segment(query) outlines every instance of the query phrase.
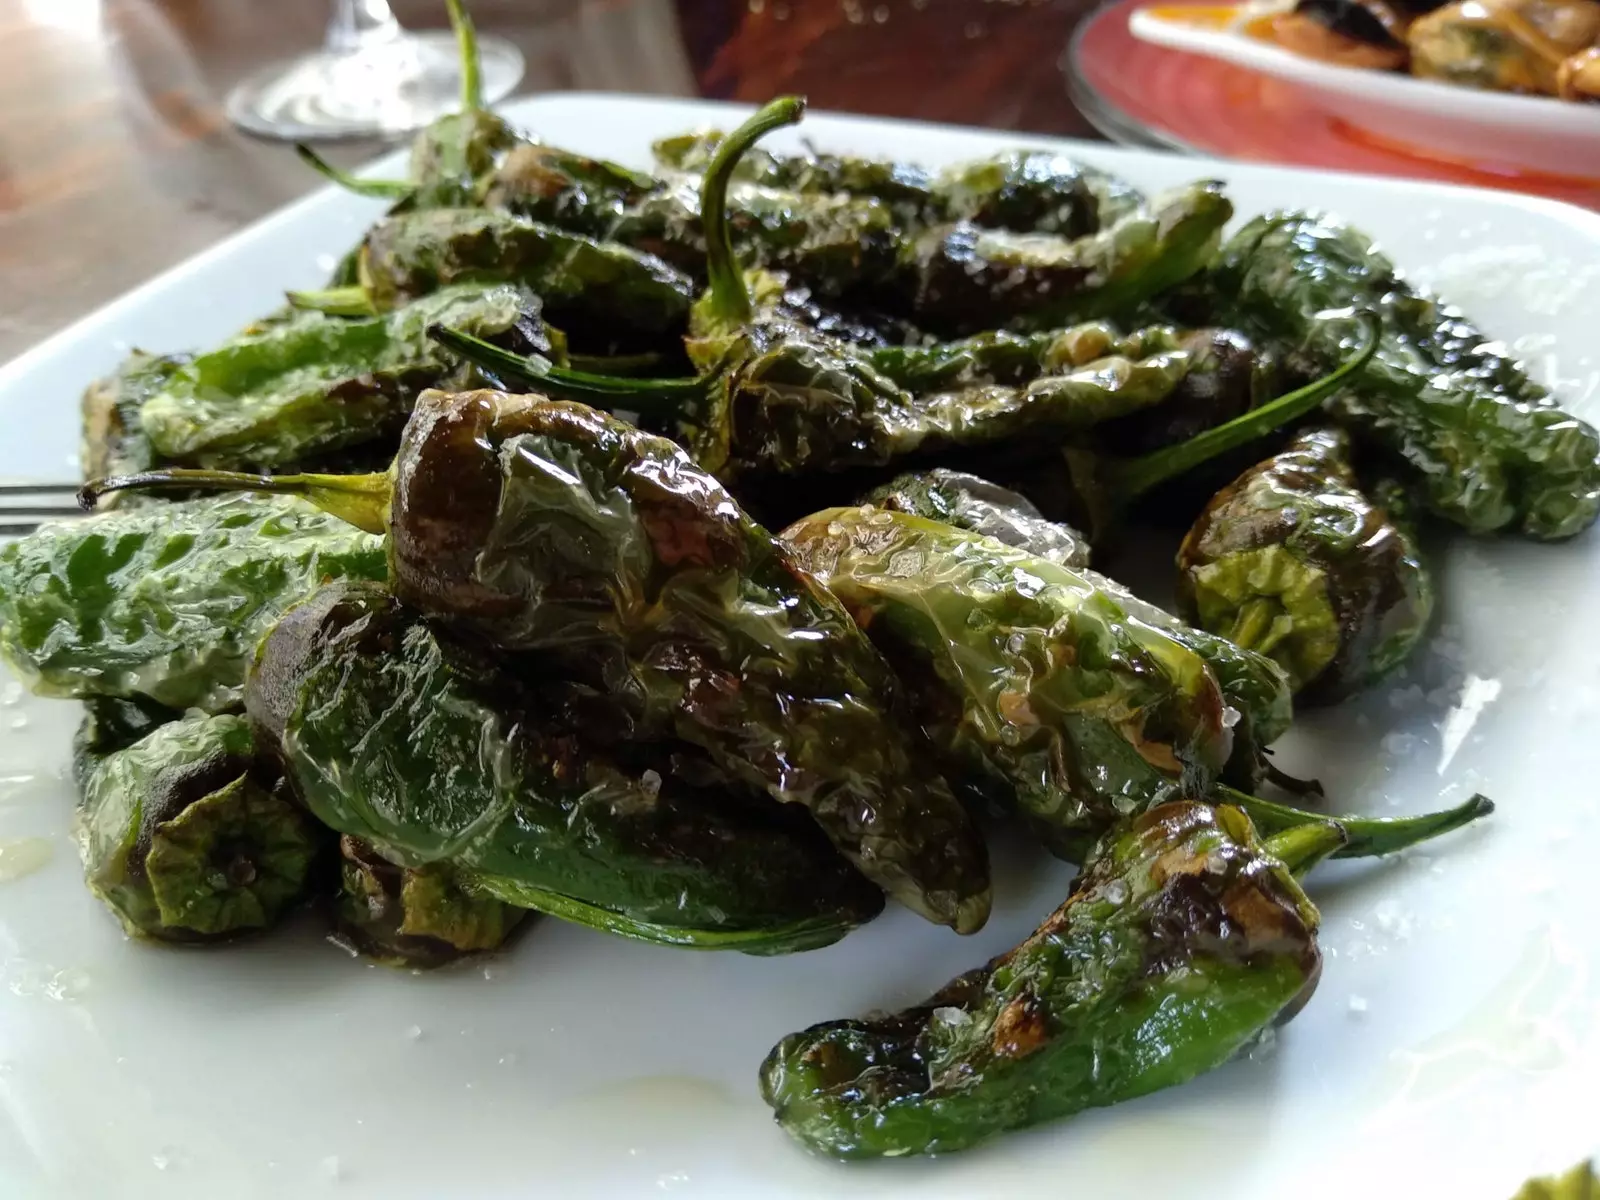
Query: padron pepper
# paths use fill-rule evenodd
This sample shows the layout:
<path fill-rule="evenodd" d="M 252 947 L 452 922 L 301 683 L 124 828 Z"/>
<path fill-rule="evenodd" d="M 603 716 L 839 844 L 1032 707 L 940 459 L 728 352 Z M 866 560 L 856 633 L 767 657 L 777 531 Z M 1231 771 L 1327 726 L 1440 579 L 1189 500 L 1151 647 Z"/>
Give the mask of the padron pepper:
<path fill-rule="evenodd" d="M 539 298 L 517 286 L 464 284 L 427 295 L 382 316 L 352 319 L 309 310 L 243 333 L 176 366 L 147 391 L 137 411 L 139 428 L 157 462 L 236 469 L 272 468 L 295 464 L 353 444 L 397 438 L 417 395 L 427 387 L 463 388 L 476 381 L 472 368 L 426 336 L 429 326 L 444 322 L 527 351 L 549 353 L 552 346 L 539 318 Z"/>
<path fill-rule="evenodd" d="M 1511 1200 L 1600 1200 L 1600 1173 L 1591 1161 L 1583 1161 L 1562 1175 L 1530 1179 Z"/>
<path fill-rule="evenodd" d="M 241 496 L 203 499 L 110 512 L 89 519 L 48 525 L 0 550 L 0 653 L 24 682 L 38 694 L 63 697 L 107 696 L 146 699 L 173 709 L 223 710 L 238 704 L 249 658 L 258 640 L 286 609 L 332 577 L 384 578 L 386 567 L 384 541 L 290 497 Z"/>
<path fill-rule="evenodd" d="M 954 1152 L 1001 1134 L 1179 1085 L 1226 1062 L 1307 1003 L 1320 978 L 1319 914 L 1295 878 L 1343 841 L 1338 824 L 1320 824 L 1261 842 L 1244 812 L 1178 801 L 1128 819 L 1106 835 L 1085 863 L 1068 899 L 1017 947 L 952 981 L 922 1004 L 901 1013 L 820 1024 L 781 1040 L 759 1070 L 761 1091 L 783 1129 L 808 1149 L 846 1159 Z"/>
<path fill-rule="evenodd" d="M 1364 234 L 1323 213 L 1281 212 L 1253 219 L 1229 240 L 1200 293 L 1285 346 L 1315 374 L 1345 355 L 1352 333 L 1348 322 L 1327 320 L 1326 311 L 1354 307 L 1377 314 L 1380 330 L 1378 350 L 1357 376 L 1324 405 L 1330 418 L 1406 466 L 1406 483 L 1417 486 L 1432 512 L 1477 534 L 1511 528 L 1538 539 L 1566 538 L 1591 525 L 1600 511 L 1600 433 L 1571 414 L 1460 312 L 1405 280 Z"/>
<path fill-rule="evenodd" d="M 968 781 L 983 797 L 1020 813 L 1047 848 L 1074 862 L 1116 820 L 1170 799 L 1220 797 L 1280 830 L 1323 819 L 1317 814 L 1265 801 L 1224 785 L 1222 775 L 1254 783 L 1255 771 L 1234 757 L 1240 738 L 1253 756 L 1287 727 L 1289 714 L 1286 678 L 1270 660 L 1186 625 L 1094 572 L 1073 569 L 976 534 L 909 514 L 864 508 L 829 510 L 804 519 L 784 532 L 803 564 L 846 604 L 904 679 L 948 774 Z M 1407 818 L 1336 817 L 1351 833 L 1345 856 L 1377 856 L 1441 835 L 1493 812 L 1493 804 L 1477 795 L 1453 809 Z"/>
<path fill-rule="evenodd" d="M 702 747 L 731 779 L 808 809 L 845 856 L 893 896 L 927 917 L 966 932 L 982 926 L 990 903 L 987 852 L 969 816 L 927 760 L 893 673 L 835 598 L 795 565 L 789 548 L 747 517 L 727 490 L 675 445 L 594 410 L 532 397 L 477 391 L 453 396 L 426 392 L 409 423 L 391 474 L 363 477 L 255 476 L 176 470 L 87 485 L 86 497 L 120 487 L 233 487 L 300 493 L 368 530 L 388 530 L 392 582 L 399 598 L 432 616 L 447 618 L 506 650 L 539 651 L 622 699 L 646 724 Z"/>
<path fill-rule="evenodd" d="M 83 765 L 77 833 L 87 884 L 132 934 L 173 941 L 209 941 L 267 928 L 311 890 L 313 866 L 323 846 L 322 833 L 284 791 L 274 771 L 258 757 L 248 723 L 239 716 L 193 714 L 158 726 L 136 742 Z"/>
<path fill-rule="evenodd" d="M 930 333 L 958 336 L 999 327 L 1024 330 L 1057 327 L 1069 322 L 1134 311 L 1144 301 L 1190 278 L 1209 263 L 1233 210 L 1217 181 L 1200 181 L 1161 194 L 1107 226 L 1077 238 L 986 229 L 968 222 L 930 229 L 905 246 L 888 299 Z"/>
<path fill-rule="evenodd" d="M 522 360 L 462 333 L 440 329 L 438 338 L 491 375 L 588 403 L 675 416 L 680 437 L 703 467 L 725 479 L 750 474 L 800 474 L 874 466 L 955 446 L 979 446 L 1018 441 L 1031 434 L 1069 435 L 1161 403 L 1181 386 L 1198 360 L 1180 338 L 1150 337 L 1160 345 L 1146 358 L 1134 360 L 1112 354 L 1067 372 L 1040 377 L 1021 387 L 981 384 L 915 396 L 881 376 L 861 352 L 826 335 L 782 321 L 760 319 L 721 220 L 728 174 L 743 152 L 768 130 L 800 120 L 804 103 L 790 96 L 770 103 L 725 140 L 705 178 L 705 212 L 717 218 L 708 264 L 710 293 L 698 303 L 690 356 L 718 366 L 696 380 L 609 379 L 564 372 L 540 358 Z M 1202 443 L 1208 458 L 1311 408 L 1337 374 L 1250 415 L 1250 424 Z M 1139 487 L 1147 488 L 1169 476 L 1142 459 Z M 1186 470 L 1199 460 L 1178 452 L 1172 460 Z M 1129 339 L 1127 348 L 1145 348 L 1144 339 Z"/>
<path fill-rule="evenodd" d="M 335 935 L 362 955 L 389 966 L 426 969 L 442 966 L 469 954 L 490 952 L 501 948 L 529 912 L 464 886 L 455 868 L 447 863 L 431 863 L 416 867 L 399 866 L 356 837 L 340 837 L 340 885 L 334 904 Z"/>
<path fill-rule="evenodd" d="M 374 844 L 405 867 L 443 864 L 466 891 L 640 940 L 697 948 L 779 953 L 827 944 L 880 911 L 883 897 L 833 852 L 814 827 L 789 825 L 778 805 L 762 797 L 736 797 L 686 784 L 661 770 L 667 759 L 610 752 L 580 722 L 568 722 L 525 689 L 522 672 L 505 664 L 506 652 L 459 640 L 402 605 L 378 584 L 329 586 L 285 616 L 263 643 L 246 694 L 247 713 L 263 744 L 275 745 L 300 799 L 326 826 Z"/>
<path fill-rule="evenodd" d="M 82 433 L 79 455 L 87 478 L 151 469 L 157 461 L 142 428 L 140 414 L 147 400 L 164 390 L 189 361 L 189 355 L 159 356 L 136 350 L 111 375 L 96 381 L 87 388 L 81 400 Z"/>
<path fill-rule="evenodd" d="M 498 210 L 478 208 L 433 208 L 395 213 L 370 229 L 360 250 L 357 286 L 294 294 L 299 306 L 342 314 L 383 313 L 454 283 L 506 282 L 523 285 L 543 297 L 546 316 L 566 332 L 575 346 L 600 352 L 646 344 L 683 330 L 694 292 L 691 279 L 654 256 L 611 242 L 600 241 Z"/>
<path fill-rule="evenodd" d="M 872 197 L 888 204 L 902 224 L 909 227 L 966 220 L 982 226 L 1076 237 L 1104 227 L 1141 204 L 1139 191 L 1108 173 L 1050 151 L 1019 148 L 932 171 L 914 164 L 810 151 L 796 155 L 759 151 L 743 157 L 735 176 L 738 180 L 805 193 L 837 193 Z M 657 140 L 652 147 L 658 165 L 669 170 L 704 173 L 726 137 L 719 131 L 701 131 Z"/>
<path fill-rule="evenodd" d="M 1048 521 L 1027 497 L 970 473 L 937 467 L 925 471 L 905 473 L 867 493 L 861 502 L 879 509 L 906 513 L 986 536 L 1070 568 L 1087 567 L 1091 551 L 1087 539 L 1065 524 Z"/>
<path fill-rule="evenodd" d="M 1284 450 L 1254 467 L 1216 495 L 1185 538 L 1178 557 L 1179 608 L 1190 621 L 1241 646 L 1269 655 L 1285 669 L 1301 701 L 1328 703 L 1344 697 L 1394 669 L 1414 651 L 1428 629 L 1435 593 L 1409 522 L 1403 492 L 1393 486 L 1369 493 L 1360 487 L 1351 463 L 1349 436 L 1335 428 L 1321 428 L 1298 435 Z"/>

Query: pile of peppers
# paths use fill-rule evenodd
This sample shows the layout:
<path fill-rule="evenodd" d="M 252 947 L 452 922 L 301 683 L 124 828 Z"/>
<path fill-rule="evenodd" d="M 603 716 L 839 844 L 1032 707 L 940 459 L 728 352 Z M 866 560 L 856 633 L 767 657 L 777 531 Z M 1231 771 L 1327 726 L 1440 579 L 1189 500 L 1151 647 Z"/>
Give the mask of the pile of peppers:
<path fill-rule="evenodd" d="M 349 179 L 303 150 L 317 170 L 392 205 L 329 279 L 216 348 L 136 355 L 83 398 L 86 520 L 49 526 L 0 550 L 0 653 L 35 692 L 84 703 L 74 762 L 86 883 L 132 935 L 193 944 L 262 933 L 300 905 L 319 905 L 345 943 L 385 964 L 432 968 L 503 947 L 539 914 L 655 945 L 782 955 L 832 944 L 894 902 L 964 935 L 985 925 L 993 891 L 985 829 L 1009 821 L 1080 870 L 1069 894 L 1026 940 L 899 1013 L 829 1021 L 781 1039 L 760 1066 L 760 1092 L 795 1140 L 841 1159 L 940 1152 L 1177 1084 L 1225 1062 L 1303 1007 L 1319 979 L 1318 912 L 1302 881 L 1323 858 L 1387 855 L 1488 815 L 1487 799 L 1405 819 L 1347 815 L 1270 761 L 1299 704 L 1333 704 L 1387 676 L 1426 643 L 1437 586 L 1418 534 L 1423 522 L 1555 540 L 1582 532 L 1600 512 L 1600 440 L 1459 313 L 1404 280 L 1359 232 L 1322 213 L 1273 213 L 1222 239 L 1233 206 L 1212 180 L 1156 196 L 1049 151 L 1019 150 L 944 169 L 755 146 L 804 112 L 798 98 L 774 100 L 738 129 L 663 139 L 643 172 L 530 140 L 481 104 L 470 21 L 451 3 L 465 61 L 463 108 L 418 135 L 407 180 Z M 1099 569 L 1154 512 L 1193 520 L 1176 557 L 1170 610 L 1140 597 Z"/>

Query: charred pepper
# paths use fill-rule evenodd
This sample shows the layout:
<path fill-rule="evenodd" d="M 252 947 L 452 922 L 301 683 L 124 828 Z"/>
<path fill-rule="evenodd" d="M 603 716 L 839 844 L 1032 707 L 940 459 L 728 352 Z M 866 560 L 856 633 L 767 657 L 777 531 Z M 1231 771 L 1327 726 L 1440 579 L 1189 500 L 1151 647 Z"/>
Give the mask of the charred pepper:
<path fill-rule="evenodd" d="M 1381 332 L 1377 352 L 1361 373 L 1324 405 L 1332 419 L 1404 464 L 1431 511 L 1477 534 L 1513 528 L 1539 540 L 1568 537 L 1591 525 L 1600 511 L 1600 436 L 1591 425 L 1562 410 L 1555 399 L 1457 310 L 1410 283 L 1360 232 L 1323 213 L 1283 212 L 1256 218 L 1234 235 L 1204 282 L 1203 292 L 1297 355 L 1313 373 L 1340 359 L 1351 341 L 1351 322 L 1326 319 L 1327 310 L 1352 308 L 1377 314 Z"/>
<path fill-rule="evenodd" d="M 164 372 L 156 386 L 146 387 L 136 416 L 156 462 L 237 469 L 282 467 L 359 442 L 396 438 L 418 393 L 429 387 L 462 388 L 476 381 L 471 368 L 427 338 L 427 328 L 441 321 L 531 351 L 549 353 L 552 347 L 540 321 L 538 297 L 516 286 L 466 284 L 446 288 L 378 317 L 346 318 L 309 310 L 243 333 Z M 134 376 L 141 381 L 161 367 L 154 363 Z M 132 400 L 120 397 L 119 410 Z"/>
<path fill-rule="evenodd" d="M 1394 669 L 1418 646 L 1428 627 L 1435 593 L 1406 515 L 1403 492 L 1392 486 L 1370 494 L 1360 488 L 1350 461 L 1350 438 L 1338 429 L 1316 429 L 1298 436 L 1280 453 L 1254 467 L 1217 495 L 1189 532 L 1178 554 L 1180 610 L 1193 622 L 1238 644 L 1271 656 L 1284 668 L 1301 699 L 1314 702 L 1336 701 Z"/>
<path fill-rule="evenodd" d="M 915 1008 L 887 1016 L 829 1022 L 786 1037 L 768 1055 L 760 1070 L 761 1091 L 785 1131 L 809 1148 L 841 1159 L 956 1152 L 998 1135 L 1181 1084 L 1228 1061 L 1273 1025 L 1292 1017 L 1310 998 L 1320 975 L 1319 913 L 1294 878 L 1342 842 L 1339 825 L 1320 825 L 1261 843 L 1247 817 L 1237 809 L 1180 802 L 1161 806 L 1121 824 L 1097 845 L 1065 902 L 1019 946 L 955 980 Z"/>
<path fill-rule="evenodd" d="M 930 918 L 968 932 L 982 925 L 990 902 L 986 851 L 968 815 L 924 757 L 893 674 L 835 598 L 794 565 L 789 549 L 745 515 L 729 493 L 676 446 L 589 408 L 479 391 L 454 396 L 427 392 L 407 428 L 392 475 L 259 477 L 176 470 L 89 486 L 87 494 L 124 486 L 214 486 L 298 492 L 367 529 L 389 531 L 392 579 L 399 597 L 431 615 L 453 619 L 503 648 L 546 653 L 625 700 L 650 724 L 704 748 L 731 778 L 808 809 L 845 855 L 891 894 Z"/>
<path fill-rule="evenodd" d="M 224 710 L 239 701 L 250 652 L 279 615 L 329 577 L 384 578 L 386 567 L 383 539 L 354 529 L 305 502 L 285 497 L 237 496 L 138 508 L 45 527 L 0 549 L 0 652 L 23 681 L 39 694 L 68 697 L 113 696 L 147 699 L 174 709 Z"/>
<path fill-rule="evenodd" d="M 394 967 L 432 968 L 448 964 L 464 955 L 500 949 L 528 912 L 464 887 L 454 867 L 440 862 L 409 868 L 390 861 L 368 843 L 346 835 L 340 838 L 340 885 L 334 908 L 335 934 L 364 956 Z"/>
<path fill-rule="evenodd" d="M 687 785 L 653 767 L 612 754 L 529 695 L 502 649 L 489 650 L 454 638 L 407 609 L 375 583 L 328 587 L 280 621 L 263 644 L 247 688 L 246 709 L 262 741 L 277 746 L 302 802 L 329 827 L 374 844 L 404 866 L 446 864 L 467 891 L 634 938 L 683 946 L 777 953 L 827 944 L 879 911 L 883 897 L 834 853 L 814 828 L 788 826 L 776 804 L 761 797 L 733 799 Z"/>
<path fill-rule="evenodd" d="M 322 846 L 321 833 L 285 793 L 274 773 L 258 759 L 248 723 L 238 716 L 193 714 L 156 727 L 139 741 L 84 764 L 77 836 L 88 885 L 113 911 L 131 934 L 176 941 L 212 940 L 266 928 L 309 891 L 313 864 Z"/>
<path fill-rule="evenodd" d="M 884 510 L 902 512 L 989 537 L 1067 567 L 1079 568 L 1088 566 L 1090 549 L 1087 539 L 1067 525 L 1046 520 L 1035 505 L 1024 496 L 973 474 L 937 467 L 926 471 L 906 473 L 868 493 L 861 502 Z"/>

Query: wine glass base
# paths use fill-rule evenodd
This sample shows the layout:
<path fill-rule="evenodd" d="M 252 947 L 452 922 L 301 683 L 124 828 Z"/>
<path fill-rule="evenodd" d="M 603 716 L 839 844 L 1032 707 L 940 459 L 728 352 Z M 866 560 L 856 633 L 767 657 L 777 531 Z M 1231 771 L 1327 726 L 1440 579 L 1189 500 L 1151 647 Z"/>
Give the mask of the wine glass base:
<path fill-rule="evenodd" d="M 239 84 L 227 97 L 226 112 L 232 122 L 252 134 L 273 139 L 300 141 L 392 136 L 411 132 L 460 107 L 461 72 L 458 46 L 454 35 L 444 30 L 402 34 L 385 42 L 342 55 L 321 51 L 265 68 Z M 500 38 L 480 37 L 478 45 L 484 102 L 493 103 L 509 95 L 523 75 L 524 59 L 516 47 Z"/>

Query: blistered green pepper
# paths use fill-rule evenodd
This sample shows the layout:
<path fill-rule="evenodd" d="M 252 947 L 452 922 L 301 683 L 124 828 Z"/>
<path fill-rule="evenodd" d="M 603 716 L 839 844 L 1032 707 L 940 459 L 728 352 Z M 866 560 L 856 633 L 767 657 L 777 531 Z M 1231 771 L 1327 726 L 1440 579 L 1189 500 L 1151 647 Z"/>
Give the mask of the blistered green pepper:
<path fill-rule="evenodd" d="M 904 248 L 894 291 L 909 315 L 932 333 L 951 335 L 996 328 L 1031 329 L 1058 327 L 1072 321 L 1132 311 L 1143 301 L 1191 277 L 1208 263 L 1233 210 L 1217 181 L 1201 181 L 1158 196 L 1099 231 L 1076 238 L 988 230 L 969 223 L 931 229 Z"/>
<path fill-rule="evenodd" d="M 704 748 L 729 777 L 809 810 L 846 857 L 898 899 L 930 918 L 967 932 L 982 925 L 990 901 L 986 851 L 968 815 L 927 761 L 893 674 L 836 599 L 794 566 L 789 549 L 745 515 L 725 488 L 673 444 L 590 409 L 528 397 L 478 391 L 454 396 L 426 393 L 407 428 L 392 475 L 255 477 L 177 470 L 90 485 L 89 495 L 121 486 L 262 488 L 300 493 L 370 530 L 389 530 L 392 579 L 399 597 L 431 615 L 454 619 L 500 647 L 546 653 L 630 704 L 642 721 Z"/>
<path fill-rule="evenodd" d="M 1592 425 L 1561 409 L 1554 398 L 1458 311 L 1406 281 L 1362 233 L 1322 213 L 1286 212 L 1256 218 L 1235 234 L 1204 281 L 1202 295 L 1280 341 L 1315 373 L 1344 355 L 1353 333 L 1349 321 L 1328 321 L 1326 311 L 1349 308 L 1376 313 L 1381 330 L 1377 352 L 1356 378 L 1324 406 L 1333 420 L 1403 463 L 1433 512 L 1475 533 L 1514 528 L 1533 538 L 1569 537 L 1590 525 L 1600 513 L 1600 436 Z"/>
<path fill-rule="evenodd" d="M 346 835 L 340 838 L 340 884 L 333 911 L 336 935 L 366 957 L 394 967 L 433 968 L 452 962 L 464 955 L 499 950 L 528 912 L 463 886 L 455 868 L 444 862 L 408 868 L 391 862 L 368 843 Z"/>
<path fill-rule="evenodd" d="M 691 947 L 777 953 L 827 944 L 879 911 L 883 898 L 807 826 L 791 827 L 772 801 L 697 789 L 664 772 L 668 756 L 608 752 L 591 730 L 564 721 L 522 686 L 523 674 L 504 665 L 506 652 L 452 639 L 373 584 L 331 586 L 288 614 L 264 641 L 246 693 L 247 712 L 263 743 L 276 745 L 302 801 L 327 826 L 381 846 L 386 855 L 407 866 L 447 864 L 466 890 L 637 939 Z"/>
<path fill-rule="evenodd" d="M 396 439 L 418 393 L 429 386 L 460 388 L 475 382 L 472 368 L 427 338 L 426 329 L 439 322 L 471 328 L 478 336 L 499 339 L 526 350 L 548 353 L 552 348 L 540 322 L 538 298 L 517 286 L 468 284 L 445 288 L 377 318 L 347 318 L 311 311 L 242 334 L 177 366 L 146 394 L 138 411 L 138 425 L 158 462 L 239 469 L 280 467 L 359 442 Z"/>
<path fill-rule="evenodd" d="M 237 716 L 196 714 L 157 726 L 140 740 L 84 766 L 77 835 L 88 884 L 132 934 L 174 941 L 214 940 L 268 927 L 310 890 L 313 864 L 323 844 L 318 830 L 284 792 L 274 772 L 259 760 L 247 721 Z"/>
<path fill-rule="evenodd" d="M 1165 631 L 1135 620 L 1107 593 L 1070 568 L 918 516 L 868 509 L 828 509 L 785 530 L 802 563 L 843 601 L 902 675 L 951 776 L 981 782 L 985 794 L 1019 810 L 1048 845 L 1071 858 L 1116 818 L 1177 796 L 1205 796 L 1232 750 L 1224 697 L 1204 658 Z"/>
<path fill-rule="evenodd" d="M 1187 535 L 1178 555 L 1180 609 L 1189 620 L 1236 643 L 1271 656 L 1284 668 L 1302 701 L 1323 702 L 1338 700 L 1394 669 L 1412 653 L 1427 632 L 1435 595 L 1397 487 L 1369 493 L 1360 488 L 1349 458 L 1349 437 L 1337 429 L 1317 429 L 1298 436 L 1283 451 L 1246 472 L 1216 496 Z"/>
<path fill-rule="evenodd" d="M 876 198 L 886 203 L 907 227 L 967 220 L 982 226 L 1076 237 L 1109 225 L 1143 201 L 1136 189 L 1105 172 L 1046 150 L 1010 150 L 934 172 L 910 163 L 810 152 L 788 155 L 761 150 L 742 159 L 735 178 L 761 185 L 807 193 L 839 193 Z M 652 145 L 657 164 L 670 170 L 704 173 L 725 138 L 719 131 L 704 131 L 660 139 Z"/>
<path fill-rule="evenodd" d="M 282 612 L 326 579 L 347 576 L 382 579 L 386 568 L 383 539 L 354 529 L 302 501 L 281 497 L 240 496 L 143 507 L 45 527 L 0 549 L 0 653 L 30 688 L 42 695 L 142 697 L 175 709 L 221 710 L 238 703 L 249 656 L 255 644 Z"/>
<path fill-rule="evenodd" d="M 1340 827 L 1329 823 L 1262 843 L 1243 812 L 1178 801 L 1130 819 L 1109 833 L 1086 862 L 1067 900 L 1016 948 L 953 981 L 921 1005 L 896 1014 L 824 1023 L 782 1039 L 760 1067 L 761 1091 L 783 1129 L 807 1147 L 838 1158 L 865 1158 L 964 1150 L 997 1135 L 1176 1086 L 1223 1064 L 1308 1002 L 1320 975 L 1317 910 L 1294 878 L 1342 842 Z"/>
<path fill-rule="evenodd" d="M 112 374 L 89 385 L 81 400 L 82 435 L 79 455 L 87 478 L 145 470 L 157 464 L 143 429 L 139 416 L 146 401 L 166 388 L 189 361 L 189 355 L 157 356 L 135 350 Z"/>

